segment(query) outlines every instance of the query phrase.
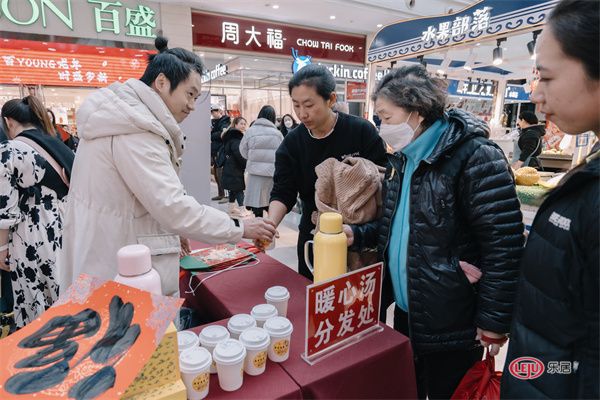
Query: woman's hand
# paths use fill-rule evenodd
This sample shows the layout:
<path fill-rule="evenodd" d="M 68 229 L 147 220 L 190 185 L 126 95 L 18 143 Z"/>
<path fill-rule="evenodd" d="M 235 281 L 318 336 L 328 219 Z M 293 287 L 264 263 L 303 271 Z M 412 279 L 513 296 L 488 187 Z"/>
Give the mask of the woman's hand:
<path fill-rule="evenodd" d="M 354 239 L 354 234 L 352 229 L 349 225 L 345 224 L 343 226 L 343 232 L 346 234 L 347 238 L 347 246 L 349 247 L 353 245 Z"/>
<path fill-rule="evenodd" d="M 482 346 L 488 349 L 489 354 L 492 356 L 496 356 L 499 352 L 500 348 L 505 344 L 507 340 L 507 336 L 504 334 L 500 334 L 493 332 L 484 330 L 480 328 L 477 328 L 476 340 L 479 340 Z"/>

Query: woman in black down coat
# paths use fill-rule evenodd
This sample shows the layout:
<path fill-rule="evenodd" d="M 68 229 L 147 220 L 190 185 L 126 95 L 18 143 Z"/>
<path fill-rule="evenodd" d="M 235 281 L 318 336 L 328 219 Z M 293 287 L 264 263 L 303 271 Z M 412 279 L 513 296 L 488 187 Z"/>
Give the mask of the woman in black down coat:
<path fill-rule="evenodd" d="M 244 199 L 245 181 L 244 176 L 246 165 L 246 161 L 240 153 L 239 146 L 246 128 L 247 121 L 242 117 L 237 117 L 233 120 L 231 128 L 225 131 L 222 138 L 226 160 L 223 169 L 222 180 L 223 188 L 229 192 L 229 214 L 233 217 L 243 217 L 250 214 L 244 207 Z"/>
<path fill-rule="evenodd" d="M 414 352 L 418 394 L 421 399 L 450 398 L 466 372 L 484 354 L 481 345 L 489 348 L 490 354 L 495 355 L 505 340 L 510 327 L 514 297 L 517 288 L 518 266 L 524 240 L 524 228 L 511 170 L 501 149 L 488 139 L 490 129 L 484 122 L 461 110 L 450 110 L 445 114 L 446 100 L 445 91 L 438 79 L 431 77 L 423 66 L 417 65 L 394 70 L 383 78 L 373 95 L 375 109 L 381 120 L 380 135 L 395 152 L 388 155 L 389 164 L 384 178 L 383 215 L 378 222 L 344 228 L 355 250 L 377 246 L 386 266 L 385 283 L 396 301 L 394 328 L 410 337 Z"/>
<path fill-rule="evenodd" d="M 539 399 L 546 398 L 567 399 L 600 398 L 599 372 L 599 275 L 600 263 L 599 250 L 600 192 L 600 147 L 597 143 L 582 164 L 571 170 L 540 206 L 532 226 L 521 264 L 522 277 L 519 285 L 509 346 L 501 388 L 501 397 L 509 399 Z M 540 73 L 540 82 L 530 98 L 562 131 L 574 135 L 592 131 L 598 136 L 600 129 L 600 77 L 599 64 L 600 34 L 600 11 L 598 1 L 574 0 L 563 0 L 555 8 L 538 42 L 536 63 Z"/>

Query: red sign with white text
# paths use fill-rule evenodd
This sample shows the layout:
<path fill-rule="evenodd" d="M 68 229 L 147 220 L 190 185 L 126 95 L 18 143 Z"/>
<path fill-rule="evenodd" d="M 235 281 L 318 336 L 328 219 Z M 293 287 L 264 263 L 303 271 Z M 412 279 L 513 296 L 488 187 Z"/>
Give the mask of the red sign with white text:
<path fill-rule="evenodd" d="M 144 50 L 107 48 L 69 44 L 3 39 L 0 43 L 0 83 L 7 84 L 37 84 L 53 86 L 92 87 L 104 87 L 116 81 L 123 82 L 130 78 L 140 78 L 146 68 L 148 51 Z"/>
<path fill-rule="evenodd" d="M 228 16 L 197 12 L 192 12 L 192 20 L 193 44 L 197 46 L 283 55 L 292 58 L 292 49 L 295 49 L 300 57 L 308 56 L 317 59 L 338 61 L 364 64 L 365 58 L 366 36 L 345 34 L 298 27 L 266 21 L 246 19 Z"/>
<path fill-rule="evenodd" d="M 346 81 L 346 101 L 366 101 L 367 95 L 367 86 L 366 82 Z"/>
<path fill-rule="evenodd" d="M 307 309 L 305 355 L 310 357 L 339 346 L 379 324 L 379 314 L 381 299 L 382 275 L 382 263 L 379 263 L 341 276 L 331 280 L 314 284 L 307 287 Z"/>

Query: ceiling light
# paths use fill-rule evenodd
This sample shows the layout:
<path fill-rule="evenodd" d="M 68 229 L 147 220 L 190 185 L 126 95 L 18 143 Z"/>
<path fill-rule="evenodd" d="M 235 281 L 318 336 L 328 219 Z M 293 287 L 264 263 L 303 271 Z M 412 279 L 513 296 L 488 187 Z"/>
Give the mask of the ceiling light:
<path fill-rule="evenodd" d="M 203 57 L 204 57 L 205 54 L 204 53 L 200 53 L 200 56 Z"/>
<path fill-rule="evenodd" d="M 497 66 L 503 63 L 503 49 L 500 47 L 502 42 L 507 40 L 505 39 L 507 38 L 497 39 L 497 47 L 493 49 L 493 65 Z"/>
<path fill-rule="evenodd" d="M 190 26 L 195 27 L 195 25 L 193 24 Z"/>
<path fill-rule="evenodd" d="M 382 24 L 377 24 L 377 27 L 380 28 L 384 25 Z"/>
<path fill-rule="evenodd" d="M 530 59 L 535 60 L 536 56 L 535 49 L 537 40 L 537 36 L 541 33 L 541 29 L 533 32 L 533 40 L 527 43 L 527 48 L 530 55 Z"/>
<path fill-rule="evenodd" d="M 275 4 L 271 7 L 274 9 L 279 9 L 279 5 Z"/>
<path fill-rule="evenodd" d="M 331 19 L 329 20 L 335 20 L 336 18 L 336 16 L 335 15 L 331 15 L 329 18 Z"/>

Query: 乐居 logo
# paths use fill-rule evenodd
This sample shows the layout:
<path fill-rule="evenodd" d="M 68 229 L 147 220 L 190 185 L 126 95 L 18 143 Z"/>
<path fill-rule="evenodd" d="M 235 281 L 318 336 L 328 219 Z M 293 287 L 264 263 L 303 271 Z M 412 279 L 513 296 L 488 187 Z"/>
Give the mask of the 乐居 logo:
<path fill-rule="evenodd" d="M 511 362 L 509 365 L 509 371 L 511 375 L 518 379 L 523 380 L 530 380 L 535 379 L 542 375 L 545 371 L 545 367 L 543 363 L 538 359 L 534 357 L 519 357 Z"/>

